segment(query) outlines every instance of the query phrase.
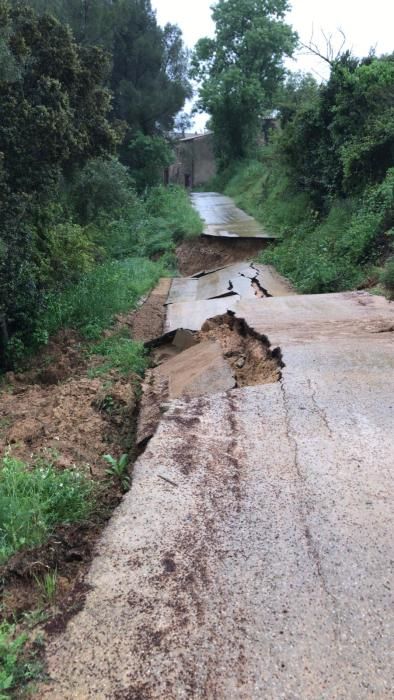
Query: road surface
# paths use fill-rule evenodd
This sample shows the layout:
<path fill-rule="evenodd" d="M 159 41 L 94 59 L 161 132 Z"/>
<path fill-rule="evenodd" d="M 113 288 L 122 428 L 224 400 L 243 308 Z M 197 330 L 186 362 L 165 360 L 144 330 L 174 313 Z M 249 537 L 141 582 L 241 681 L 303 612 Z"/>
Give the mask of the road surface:
<path fill-rule="evenodd" d="M 266 232 L 260 224 L 253 218 L 240 209 L 236 207 L 232 199 L 223 195 L 213 192 L 208 193 L 192 193 L 192 200 L 193 205 L 199 213 L 205 224 L 203 235 L 222 237 L 276 239 L 278 236 Z"/>
<path fill-rule="evenodd" d="M 298 297 L 268 267 L 257 270 L 261 287 L 283 292 L 281 297 L 251 292 L 256 270 L 247 264 L 173 283 L 167 305 L 167 328 L 173 333 L 178 326 L 208 333 L 204 346 L 192 346 L 168 362 L 177 389 L 161 408 L 158 428 L 134 467 L 132 487 L 104 533 L 87 579 L 90 589 L 84 609 L 70 620 L 64 633 L 48 641 L 47 660 L 50 681 L 38 689 L 37 696 L 59 700 L 151 700 L 387 700 L 394 696 L 393 621 L 393 506 L 394 402 L 393 303 L 362 292 Z M 224 313 L 231 303 L 243 343 L 248 336 L 252 355 L 261 342 L 271 363 L 275 357 L 281 366 L 270 383 L 239 386 L 232 369 L 249 360 L 249 356 L 226 368 L 234 350 L 222 354 L 210 344 L 208 317 Z M 215 367 L 215 380 L 235 389 L 221 390 L 206 382 Z M 181 391 L 188 384 L 187 357 L 192 357 L 190 372 L 193 395 Z M 204 383 L 204 361 L 209 354 L 211 364 Z M 232 325 L 223 342 L 236 336 Z M 216 325 L 224 334 L 223 316 Z"/>

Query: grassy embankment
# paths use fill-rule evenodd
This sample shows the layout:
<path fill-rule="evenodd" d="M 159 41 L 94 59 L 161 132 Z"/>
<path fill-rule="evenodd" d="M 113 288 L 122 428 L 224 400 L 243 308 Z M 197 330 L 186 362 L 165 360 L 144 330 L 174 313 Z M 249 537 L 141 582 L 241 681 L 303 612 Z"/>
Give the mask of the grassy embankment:
<path fill-rule="evenodd" d="M 116 371 L 119 375 L 142 376 L 149 361 L 142 343 L 134 341 L 125 330 L 108 332 L 116 315 L 130 311 L 136 307 L 138 300 L 156 284 L 160 277 L 176 274 L 175 246 L 180 240 L 201 233 L 201 222 L 191 206 L 184 189 L 159 187 L 153 189 L 144 199 L 136 197 L 114 218 L 96 223 L 92 236 L 100 247 L 102 262 L 92 267 L 73 284 L 47 294 L 43 310 L 38 319 L 36 333 L 29 348 L 23 347 L 15 365 L 23 370 L 41 344 L 64 328 L 75 328 L 82 337 L 81 352 L 102 357 L 102 364 L 95 365 L 94 376 Z M 0 464 L 0 566 L 5 566 L 14 554 L 42 545 L 61 526 L 88 520 L 97 509 L 103 484 L 93 483 L 84 465 L 76 465 L 71 469 L 59 469 L 50 460 L 36 459 L 34 453 L 30 462 L 26 463 L 14 457 L 11 450 L 2 457 Z M 39 666 L 31 649 L 29 625 L 31 614 L 38 620 L 41 610 L 34 610 L 29 616 L 15 619 L 4 618 L 0 626 L 0 698 L 21 697 L 22 687 L 39 674 Z M 45 577 L 37 579 L 36 584 L 43 593 L 43 609 L 55 593 L 57 572 L 50 570 Z M 107 474 L 125 483 L 124 462 L 113 460 Z M 18 352 L 18 343 L 14 343 L 14 351 Z"/>
<path fill-rule="evenodd" d="M 261 254 L 261 261 L 272 264 L 283 274 L 289 278 L 300 292 L 307 293 L 332 292 L 367 287 L 390 294 L 394 293 L 394 261 L 391 257 L 394 217 L 394 168 L 388 171 L 383 183 L 367 187 L 359 197 L 334 200 L 325 215 L 314 210 L 307 192 L 296 191 L 284 169 L 276 160 L 274 151 L 267 149 L 260 160 L 235 164 L 210 183 L 210 188 L 217 189 L 234 198 L 237 204 L 261 222 L 266 229 L 282 235 L 284 240 Z"/>

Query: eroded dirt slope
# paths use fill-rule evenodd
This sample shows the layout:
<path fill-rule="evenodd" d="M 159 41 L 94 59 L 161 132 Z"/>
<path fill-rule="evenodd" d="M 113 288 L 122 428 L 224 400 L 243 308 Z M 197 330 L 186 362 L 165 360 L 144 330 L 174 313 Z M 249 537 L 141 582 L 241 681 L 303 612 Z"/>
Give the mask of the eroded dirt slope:
<path fill-rule="evenodd" d="M 250 239 L 220 239 L 210 238 L 206 236 L 201 236 L 198 238 L 185 241 L 177 248 L 177 254 L 179 269 L 181 274 L 186 276 L 195 274 L 203 270 L 209 270 L 215 268 L 216 266 L 221 267 L 235 262 L 246 261 L 256 258 L 259 253 L 268 245 L 264 240 Z"/>

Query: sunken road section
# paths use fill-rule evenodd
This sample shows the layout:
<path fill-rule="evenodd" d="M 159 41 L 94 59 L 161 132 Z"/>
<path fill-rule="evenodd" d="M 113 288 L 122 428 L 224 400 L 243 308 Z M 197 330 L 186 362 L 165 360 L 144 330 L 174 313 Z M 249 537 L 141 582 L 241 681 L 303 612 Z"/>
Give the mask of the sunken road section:
<path fill-rule="evenodd" d="M 154 341 L 146 344 L 152 351 L 155 368 L 146 372 L 138 421 L 137 438 L 137 445 L 142 446 L 152 437 L 161 419 L 163 411 L 170 400 L 185 397 L 207 396 L 238 387 L 276 382 L 280 380 L 282 363 L 279 348 L 272 352 L 267 338 L 255 332 L 242 320 L 236 318 L 232 312 L 205 321 L 199 333 L 183 330 L 173 331 Z"/>
<path fill-rule="evenodd" d="M 259 700 L 335 698 L 363 700 L 392 698 L 394 663 L 391 655 L 393 626 L 392 574 L 393 488 L 393 305 L 383 298 L 357 293 L 239 300 L 236 318 L 283 350 L 280 381 L 169 399 L 156 431 L 134 468 L 132 487 L 104 533 L 86 583 L 91 586 L 84 609 L 70 621 L 64 634 L 51 639 L 47 649 L 49 681 L 36 694 L 52 700 L 95 699 L 185 700 L 189 698 L 213 700 Z M 201 333 L 215 332 L 214 320 Z M 205 325 L 189 317 L 198 331 Z"/>

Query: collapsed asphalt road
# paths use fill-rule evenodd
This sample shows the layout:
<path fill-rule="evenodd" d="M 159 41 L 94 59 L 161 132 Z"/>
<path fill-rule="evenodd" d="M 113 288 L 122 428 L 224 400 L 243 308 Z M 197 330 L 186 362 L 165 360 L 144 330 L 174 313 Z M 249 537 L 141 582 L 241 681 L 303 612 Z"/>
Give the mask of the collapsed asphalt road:
<path fill-rule="evenodd" d="M 38 694 L 55 699 L 183 699 L 190 698 L 264 700 L 390 698 L 393 690 L 392 629 L 392 549 L 393 361 L 393 304 L 362 292 L 313 296 L 268 297 L 272 270 L 260 268 L 257 289 L 255 270 L 240 283 L 234 266 L 212 279 L 205 275 L 174 282 L 168 298 L 166 343 L 157 343 L 158 375 L 152 381 L 165 383 L 166 391 L 155 432 L 134 467 L 132 487 L 105 532 L 88 577 L 91 588 L 84 609 L 70 621 L 64 634 L 52 639 L 46 651 L 50 681 Z M 242 384 L 237 374 L 253 357 L 259 342 L 261 363 L 271 363 L 266 383 Z M 177 317 L 189 332 L 176 336 Z M 232 279 L 233 290 L 226 289 L 225 278 Z M 217 298 L 215 284 L 226 296 Z M 209 298 L 202 299 L 204 287 L 209 290 Z"/>

